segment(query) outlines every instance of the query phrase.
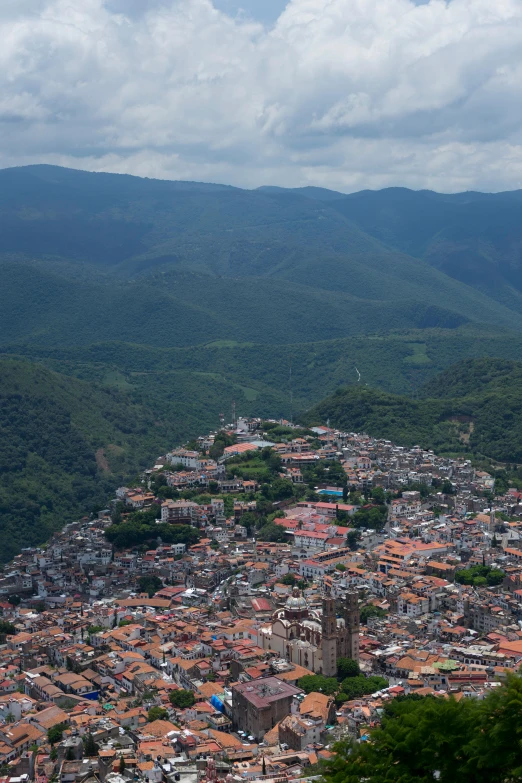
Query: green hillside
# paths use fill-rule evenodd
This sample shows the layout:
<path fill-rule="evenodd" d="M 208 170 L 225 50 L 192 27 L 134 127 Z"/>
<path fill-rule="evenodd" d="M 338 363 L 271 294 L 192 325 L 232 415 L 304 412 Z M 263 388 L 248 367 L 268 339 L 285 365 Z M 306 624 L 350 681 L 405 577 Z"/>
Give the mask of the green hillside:
<path fill-rule="evenodd" d="M 260 407 L 266 415 L 277 405 L 277 396 L 268 394 L 265 401 L 254 401 L 249 391 L 210 376 L 170 378 L 170 389 L 158 383 L 150 393 L 140 395 L 139 390 L 100 386 L 54 372 L 41 365 L 19 360 L 3 358 L 0 362 L 0 561 L 5 563 L 22 547 L 44 542 L 54 530 L 97 507 L 105 506 L 115 487 L 136 474 L 139 469 L 148 467 L 157 456 L 195 434 L 218 425 L 220 408 L 224 400 L 237 397 L 239 405 L 250 412 Z"/>
<path fill-rule="evenodd" d="M 522 312 L 522 191 L 493 194 L 467 193 L 448 195 L 425 191 L 416 192 L 401 188 L 390 188 L 380 191 L 365 191 L 330 201 L 330 205 L 369 234 L 389 247 L 424 260 L 447 275 L 476 288 L 492 298 L 517 311 Z"/>
<path fill-rule="evenodd" d="M 320 292 L 329 292 L 336 334 L 325 333 L 324 316 L 315 318 L 313 340 L 366 332 L 374 322 L 378 329 L 389 320 L 392 329 L 423 326 L 423 307 L 436 308 L 435 316 L 429 311 L 425 325 L 454 324 L 459 318 L 516 328 L 522 327 L 522 316 L 499 301 L 456 280 L 398 247 L 392 248 L 357 223 L 339 207 L 346 199 L 320 200 L 298 192 L 269 189 L 253 191 L 194 183 L 158 181 L 120 175 L 86 173 L 46 165 L 0 170 L 0 259 L 17 263 L 39 260 L 56 272 L 58 266 L 102 272 L 106 290 L 87 288 L 90 304 L 99 300 L 117 321 L 118 333 L 94 338 L 143 340 L 135 334 L 123 338 L 121 330 L 134 327 L 129 314 L 138 304 L 138 321 L 144 320 L 149 307 L 156 306 L 159 321 L 175 312 L 177 325 L 171 325 L 177 345 L 188 344 L 184 331 L 190 331 L 193 343 L 201 340 L 201 331 L 209 326 L 216 339 L 234 339 L 227 331 L 239 329 L 244 314 L 234 310 L 243 295 L 271 316 L 276 301 L 282 318 L 277 342 L 294 341 L 294 336 L 285 337 L 285 329 L 295 315 L 294 301 L 300 296 L 304 302 L 300 313 L 324 311 L 330 303 Z M 60 300 L 64 314 L 63 334 L 70 332 L 66 311 L 78 305 L 78 290 L 48 280 L 45 284 L 53 290 L 41 302 Z M 183 297 L 174 296 L 177 285 L 149 277 L 161 271 L 188 271 L 208 276 L 199 280 L 182 278 Z M 26 292 L 26 284 L 17 279 L 13 285 L 18 295 L 11 307 L 21 321 L 27 308 L 25 301 L 35 300 L 36 279 Z M 216 277 L 236 281 L 228 297 L 217 309 L 209 303 Z M 141 276 L 142 292 L 135 284 L 126 289 L 109 284 L 108 276 L 127 281 Z M 47 324 L 47 309 L 28 314 L 39 328 L 38 312 Z M 56 317 L 49 328 L 54 335 L 59 325 Z M 191 327 L 200 315 L 205 327 Z M 179 323 L 187 318 L 191 329 L 184 330 Z M 26 280 L 32 274 L 22 266 Z M 284 296 L 290 301 L 286 315 Z M 294 284 L 312 289 L 308 293 Z"/>
<path fill-rule="evenodd" d="M 114 340 L 168 347 L 195 345 L 221 340 L 278 344 L 300 342 L 305 334 L 315 341 L 396 329 L 438 327 L 452 329 L 469 321 L 466 317 L 441 305 L 418 303 L 413 300 L 379 301 L 359 299 L 343 292 L 330 292 L 279 280 L 260 278 L 216 278 L 207 274 L 188 272 L 172 272 L 137 281 L 111 281 L 71 279 L 46 270 L 43 266 L 8 262 L 0 266 L 3 305 L 0 311 L 0 344 L 23 343 L 49 347 L 82 345 Z"/>
<path fill-rule="evenodd" d="M 376 437 L 386 438 L 407 446 L 418 445 L 440 452 L 470 453 L 509 463 L 522 463 L 522 363 L 487 359 L 471 360 L 451 367 L 425 387 L 422 399 L 414 399 L 386 393 L 359 385 L 340 389 L 307 412 L 302 422 L 309 425 L 329 419 L 332 425 L 350 431 L 365 431 Z"/>

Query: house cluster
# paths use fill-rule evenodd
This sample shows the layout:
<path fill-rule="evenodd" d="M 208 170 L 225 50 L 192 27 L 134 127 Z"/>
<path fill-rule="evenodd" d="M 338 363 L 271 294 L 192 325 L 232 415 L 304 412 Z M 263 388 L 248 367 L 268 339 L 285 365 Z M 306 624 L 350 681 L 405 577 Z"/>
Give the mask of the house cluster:
<path fill-rule="evenodd" d="M 273 444 L 258 419 L 238 422 L 234 445 L 215 461 L 204 454 L 214 443 L 214 435 L 199 437 L 196 450 L 181 447 L 160 458 L 138 487 L 120 487 L 114 501 L 131 514 L 155 508 L 158 523 L 196 527 L 201 537 L 194 545 L 156 541 L 118 551 L 104 536 L 111 523 L 110 509 L 62 528 L 44 547 L 25 549 L 4 568 L 0 581 L 0 779 L 6 783 L 25 781 L 72 783 L 186 783 L 223 780 L 291 781 L 312 774 L 311 767 L 331 757 L 333 741 L 346 735 L 360 741 L 379 722 L 385 702 L 405 694 L 481 699 L 522 664 L 522 495 L 515 488 L 492 501 L 493 478 L 465 460 L 443 458 L 417 447 L 408 449 L 363 435 L 316 427 L 311 438 L 297 437 Z M 283 530 L 277 541 L 260 541 L 241 519 L 256 509 L 258 484 L 233 478 L 226 466 L 231 456 L 267 448 L 280 457 L 280 477 L 302 484 L 309 465 L 338 463 L 347 481 L 285 499 L 274 522 Z M 319 675 L 333 683 L 344 660 L 357 661 L 362 678 L 378 675 L 386 685 L 371 693 L 320 687 Z M 214 486 L 210 502 L 155 497 L 152 478 L 160 469 L 175 490 Z M 380 486 L 386 493 L 387 514 L 384 525 L 364 529 L 359 512 L 372 509 L 372 491 Z M 344 485 L 349 485 L 351 498 L 366 497 L 350 503 Z"/>

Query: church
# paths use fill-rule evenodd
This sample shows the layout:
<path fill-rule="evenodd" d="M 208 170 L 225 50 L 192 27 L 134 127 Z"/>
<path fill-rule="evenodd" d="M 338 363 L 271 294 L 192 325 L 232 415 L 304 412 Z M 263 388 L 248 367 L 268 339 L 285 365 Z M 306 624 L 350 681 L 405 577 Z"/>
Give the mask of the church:
<path fill-rule="evenodd" d="M 273 651 L 290 662 L 304 667 L 316 673 L 331 677 L 336 675 L 338 658 L 349 658 L 359 661 L 359 629 L 360 623 L 357 593 L 348 593 L 342 603 L 340 617 L 337 617 L 337 601 L 331 596 L 323 596 L 321 610 L 310 609 L 305 598 L 299 589 L 295 587 L 286 602 L 284 608 L 276 611 L 272 617 L 271 623 L 262 627 L 258 634 L 258 645 L 264 649 Z"/>

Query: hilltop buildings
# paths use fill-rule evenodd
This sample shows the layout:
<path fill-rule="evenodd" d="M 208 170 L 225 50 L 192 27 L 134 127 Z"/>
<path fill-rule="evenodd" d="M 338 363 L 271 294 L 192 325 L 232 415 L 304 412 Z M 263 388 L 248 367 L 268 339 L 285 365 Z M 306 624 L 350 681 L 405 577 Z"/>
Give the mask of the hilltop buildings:
<path fill-rule="evenodd" d="M 181 448 L 160 459 L 135 487 L 121 487 L 113 504 L 124 526 L 145 510 L 153 534 L 144 543 L 112 548 L 105 534 L 111 525 L 109 510 L 66 527 L 44 547 L 25 550 L 6 567 L 0 581 L 0 601 L 5 634 L 0 640 L 0 763 L 7 783 L 26 775 L 40 783 L 127 783 L 168 783 L 211 780 L 297 780 L 310 764 L 330 754 L 326 746 L 345 734 L 357 739 L 380 720 L 385 701 L 409 693 L 481 698 L 522 664 L 522 494 L 513 488 L 490 505 L 491 475 L 476 471 L 469 461 L 441 458 L 417 447 L 408 449 L 360 434 L 317 428 L 311 437 L 292 437 L 292 426 L 285 426 L 285 442 L 268 445 L 259 420 L 242 423 L 245 462 L 259 451 L 265 464 L 274 464 L 271 480 L 238 476 L 242 464 L 233 449 L 212 461 L 201 452 L 214 444 L 212 434 L 198 439 L 199 452 Z M 171 543 L 155 535 L 156 524 L 168 532 L 187 526 L 199 542 Z M 277 527 L 274 540 L 262 540 L 255 523 L 266 514 Z M 337 678 L 340 660 L 359 661 L 360 676 Z M 335 692 L 304 691 L 305 683 L 323 683 L 317 675 L 334 682 Z M 376 510 L 383 524 L 361 524 Z M 273 486 L 282 488 L 280 500 L 270 495 Z M 351 499 L 343 502 L 343 483 L 348 485 Z M 98 750 L 88 758 L 91 738 Z M 310 475 L 325 476 L 312 484 Z"/>

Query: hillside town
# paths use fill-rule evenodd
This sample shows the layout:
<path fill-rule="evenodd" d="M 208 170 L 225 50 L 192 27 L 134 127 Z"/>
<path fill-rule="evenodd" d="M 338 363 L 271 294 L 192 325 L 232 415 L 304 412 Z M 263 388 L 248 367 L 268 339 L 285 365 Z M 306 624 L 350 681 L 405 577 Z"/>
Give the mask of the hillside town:
<path fill-rule="evenodd" d="M 0 581 L 0 779 L 8 783 L 124 783 L 131 780 L 155 783 L 258 780 L 283 782 L 314 776 L 333 755 L 335 743 L 344 738 L 364 743 L 369 729 L 378 725 L 388 701 L 410 695 L 482 699 L 522 663 L 522 492 L 508 487 L 499 494 L 492 474 L 476 468 L 470 460 L 440 457 L 419 447 L 407 448 L 360 433 L 341 432 L 327 426 L 304 429 L 288 422 L 241 419 L 157 458 L 132 485 L 119 487 L 106 509 L 63 528 L 44 546 L 24 550 L 4 568 Z"/>

